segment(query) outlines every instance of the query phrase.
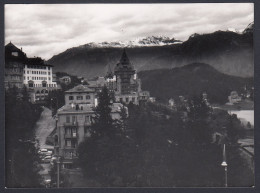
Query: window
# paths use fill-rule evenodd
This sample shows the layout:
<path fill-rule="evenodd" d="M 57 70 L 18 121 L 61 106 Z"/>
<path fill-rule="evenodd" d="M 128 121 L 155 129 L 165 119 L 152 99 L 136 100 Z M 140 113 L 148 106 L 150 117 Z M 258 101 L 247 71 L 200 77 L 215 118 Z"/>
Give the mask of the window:
<path fill-rule="evenodd" d="M 135 102 L 135 97 L 133 97 L 132 100 L 132 102 Z"/>
<path fill-rule="evenodd" d="M 71 135 L 72 131 L 71 133 L 71 128 L 66 128 L 65 131 L 66 136 L 67 135 Z"/>
<path fill-rule="evenodd" d="M 73 128 L 72 131 L 72 137 L 77 137 L 77 135 L 76 128 Z"/>
<path fill-rule="evenodd" d="M 72 116 L 72 123 L 76 123 L 76 116 Z"/>
<path fill-rule="evenodd" d="M 74 100 L 74 96 L 69 96 L 69 100 Z"/>
<path fill-rule="evenodd" d="M 13 57 L 14 56 L 18 56 L 18 52 L 12 52 Z"/>
<path fill-rule="evenodd" d="M 27 77 L 27 80 L 29 80 L 29 77 Z"/>
<path fill-rule="evenodd" d="M 90 99 L 90 95 L 86 95 L 86 99 Z"/>
<path fill-rule="evenodd" d="M 67 138 L 65 146 L 66 144 L 67 147 L 71 147 L 71 140 L 68 140 Z"/>
<path fill-rule="evenodd" d="M 90 123 L 91 121 L 90 116 L 85 116 L 85 121 L 86 123 Z"/>
<path fill-rule="evenodd" d="M 66 123 L 70 123 L 70 116 L 66 116 Z"/>
<path fill-rule="evenodd" d="M 50 76 L 48 79 L 50 80 Z"/>
<path fill-rule="evenodd" d="M 50 67 L 48 67 L 48 70 L 50 70 Z"/>
<path fill-rule="evenodd" d="M 50 72 L 48 72 L 48 75 L 50 75 Z"/>
<path fill-rule="evenodd" d="M 121 97 L 120 100 L 121 104 L 123 101 L 123 99 Z"/>
<path fill-rule="evenodd" d="M 83 100 L 83 96 L 77 96 L 77 100 Z"/>
<path fill-rule="evenodd" d="M 129 102 L 129 98 L 127 96 L 126 98 L 126 102 Z"/>
<path fill-rule="evenodd" d="M 29 83 L 29 87 L 33 87 L 33 83 Z"/>

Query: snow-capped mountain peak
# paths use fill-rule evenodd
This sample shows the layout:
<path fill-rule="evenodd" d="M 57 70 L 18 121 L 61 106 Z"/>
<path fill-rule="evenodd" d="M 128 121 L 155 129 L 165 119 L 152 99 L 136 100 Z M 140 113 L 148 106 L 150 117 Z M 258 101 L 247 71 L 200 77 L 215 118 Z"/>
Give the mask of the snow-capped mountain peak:
<path fill-rule="evenodd" d="M 182 41 L 176 40 L 174 38 L 170 38 L 165 36 L 150 36 L 148 37 L 142 38 L 138 38 L 134 40 L 129 41 L 125 41 L 107 42 L 107 41 L 99 43 L 91 42 L 81 46 L 79 47 L 86 48 L 86 47 L 93 48 L 100 48 L 105 47 L 103 48 L 110 47 L 137 47 L 156 46 L 160 46 L 176 44 L 182 43 Z"/>

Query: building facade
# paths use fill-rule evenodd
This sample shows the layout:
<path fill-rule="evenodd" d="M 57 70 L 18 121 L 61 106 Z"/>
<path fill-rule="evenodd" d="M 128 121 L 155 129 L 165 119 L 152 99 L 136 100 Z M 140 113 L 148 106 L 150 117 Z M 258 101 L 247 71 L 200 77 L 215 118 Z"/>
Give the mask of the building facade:
<path fill-rule="evenodd" d="M 106 86 L 107 86 L 109 90 L 114 92 L 116 102 L 128 104 L 131 102 L 137 105 L 141 102 L 149 100 L 150 94 L 148 91 L 142 91 L 141 88 L 141 80 L 137 78 L 136 70 L 135 70 L 133 65 L 130 61 L 126 53 L 125 48 L 119 62 L 115 67 L 114 69 L 114 73 L 110 70 L 110 66 L 106 78 Z"/>
<path fill-rule="evenodd" d="M 89 130 L 91 126 L 95 113 L 93 109 L 97 104 L 97 100 L 96 96 L 97 94 L 94 89 L 91 89 L 87 86 L 83 85 L 79 85 L 65 92 L 65 105 L 58 110 L 57 115 L 57 131 L 56 135 L 57 141 L 55 145 L 55 154 L 62 157 L 62 163 L 63 167 L 67 168 L 71 168 L 73 165 L 73 163 L 77 157 L 77 150 L 78 146 L 86 137 L 90 137 L 90 133 Z M 115 103 L 111 104 L 112 111 L 110 116 L 114 119 L 119 119 L 120 117 L 121 108 L 123 108 L 123 105 L 119 103 Z"/>
<path fill-rule="evenodd" d="M 18 49 L 15 45 L 14 46 L 11 42 L 5 46 L 5 74 L 4 83 L 5 89 L 8 89 L 14 87 L 14 86 L 20 89 L 23 88 L 24 73 L 23 69 L 27 58 L 25 53 L 21 51 L 23 50 L 22 49 Z"/>
<path fill-rule="evenodd" d="M 26 86 L 29 92 L 31 102 L 42 101 L 40 100 L 45 100 L 48 95 L 49 91 L 58 89 L 58 85 L 55 81 L 54 83 L 52 70 L 53 66 L 46 64 L 42 59 L 38 57 L 32 58 L 28 58 L 25 53 L 10 42 L 10 43 L 5 46 L 5 88 L 8 89 L 14 86 L 20 89 Z"/>
<path fill-rule="evenodd" d="M 42 59 L 37 57 L 38 58 L 28 58 L 26 63 L 24 66 L 24 84 L 29 90 L 31 94 L 31 101 L 34 102 L 45 100 L 48 95 L 49 91 L 58 89 L 57 83 L 53 81 L 53 77 L 52 70 L 53 66 L 46 64 L 45 63 Z"/>

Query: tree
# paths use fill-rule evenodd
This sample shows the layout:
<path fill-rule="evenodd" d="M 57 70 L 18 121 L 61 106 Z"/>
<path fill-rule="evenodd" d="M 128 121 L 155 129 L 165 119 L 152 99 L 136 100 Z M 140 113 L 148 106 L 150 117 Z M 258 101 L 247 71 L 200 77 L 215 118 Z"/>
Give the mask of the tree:
<path fill-rule="evenodd" d="M 116 121 L 116 127 L 123 132 L 126 132 L 128 129 L 128 124 L 127 122 L 128 118 L 127 107 L 123 106 L 122 108 L 121 106 L 120 113 L 120 119 Z"/>
<path fill-rule="evenodd" d="M 115 127 L 114 126 L 114 122 L 111 116 L 111 97 L 107 88 L 108 87 L 103 87 L 102 91 L 98 94 L 98 100 L 99 102 L 96 108 L 94 109 L 95 113 L 94 122 L 92 126 L 93 130 L 92 136 L 93 135 L 106 135 L 113 136 Z"/>
<path fill-rule="evenodd" d="M 122 136 L 117 134 L 121 133 L 118 127 L 116 127 L 115 123 L 111 116 L 111 97 L 107 88 L 105 86 L 98 95 L 99 101 L 98 106 L 94 109 L 95 113 L 94 122 L 91 129 L 91 136 L 83 141 L 79 146 L 78 150 L 79 156 L 79 164 L 82 168 L 85 175 L 93 177 L 95 176 L 99 178 L 105 184 L 109 183 L 110 178 L 106 177 L 116 171 L 116 169 L 111 168 L 116 158 L 120 153 L 121 146 L 120 145 L 122 141 L 121 138 Z"/>
<path fill-rule="evenodd" d="M 34 105 L 27 100 L 27 92 L 26 87 L 19 91 L 15 88 L 13 88 L 6 92 L 6 96 L 5 101 L 6 102 L 5 111 L 6 118 L 5 122 L 5 126 L 6 152 L 6 186 L 11 188 L 34 187 L 40 187 L 41 179 L 40 175 L 38 173 L 40 169 L 39 164 L 40 160 L 37 153 L 37 149 L 35 145 L 34 127 L 36 122 L 40 116 L 42 109 L 38 105 Z"/>
<path fill-rule="evenodd" d="M 188 117 L 189 119 L 187 123 L 187 126 L 190 131 L 191 136 L 192 134 L 192 139 L 191 143 L 202 144 L 207 144 L 211 143 L 212 137 L 212 131 L 208 123 L 211 111 L 210 106 L 209 108 L 201 96 L 201 98 L 197 97 L 194 97 L 189 103 L 189 108 Z"/>
<path fill-rule="evenodd" d="M 237 115 L 233 114 L 231 115 L 229 115 L 227 119 L 228 119 L 227 126 L 226 125 L 227 131 L 227 135 L 228 139 L 231 144 L 236 144 L 238 139 L 240 135 L 242 130 L 241 127 L 241 122 L 238 120 Z"/>

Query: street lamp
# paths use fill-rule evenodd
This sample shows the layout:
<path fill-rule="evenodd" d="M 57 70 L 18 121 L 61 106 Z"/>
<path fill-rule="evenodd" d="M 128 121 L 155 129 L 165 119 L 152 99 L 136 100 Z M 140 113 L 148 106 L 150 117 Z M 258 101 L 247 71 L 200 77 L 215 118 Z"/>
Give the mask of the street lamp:
<path fill-rule="evenodd" d="M 55 104 L 56 102 L 56 110 L 58 110 L 58 101 L 57 97 L 53 97 L 52 99 L 51 97 L 51 106 L 52 112 L 54 112 L 53 109 L 53 99 L 57 100 L 56 101 Z"/>
<path fill-rule="evenodd" d="M 60 182 L 60 178 L 59 180 L 60 176 L 60 157 L 58 157 L 57 160 L 57 188 L 59 188 Z"/>
<path fill-rule="evenodd" d="M 228 167 L 226 160 L 226 154 L 225 145 L 224 143 L 223 150 L 223 163 L 222 161 L 221 166 L 223 166 L 225 171 L 225 187 L 229 186 L 227 184 L 227 165 Z"/>

